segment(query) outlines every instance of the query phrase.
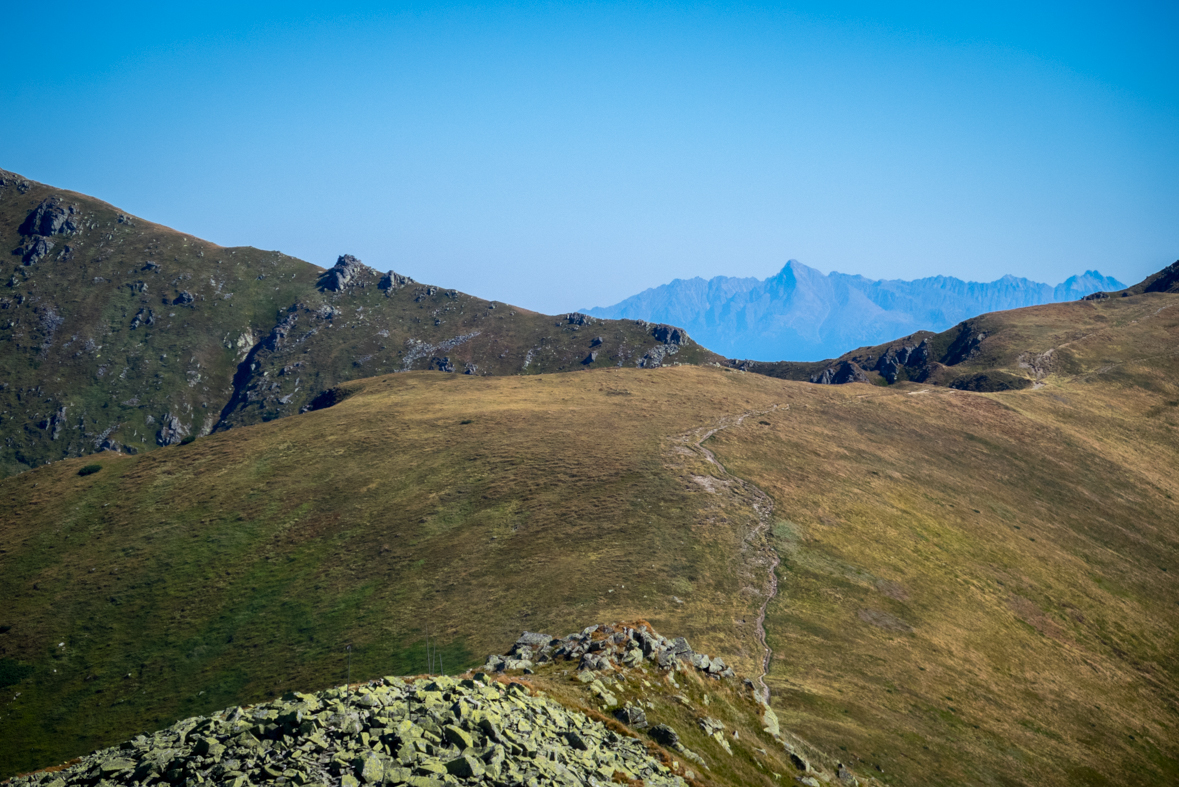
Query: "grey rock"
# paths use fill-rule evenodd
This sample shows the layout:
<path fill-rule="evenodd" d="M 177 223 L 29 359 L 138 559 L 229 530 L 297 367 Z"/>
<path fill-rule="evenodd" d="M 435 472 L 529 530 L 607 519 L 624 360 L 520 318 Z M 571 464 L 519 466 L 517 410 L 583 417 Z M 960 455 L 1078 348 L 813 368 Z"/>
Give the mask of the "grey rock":
<path fill-rule="evenodd" d="M 583 359 L 582 364 L 587 365 L 594 363 L 597 359 L 599 354 L 596 350 L 591 352 Z"/>
<path fill-rule="evenodd" d="M 75 205 L 63 206 L 58 197 L 52 197 L 45 200 L 29 213 L 19 230 L 22 235 L 28 236 L 41 235 L 39 236 L 63 235 L 76 232 L 78 228 L 78 209 Z"/>
<path fill-rule="evenodd" d="M 653 325 L 650 331 L 651 335 L 658 341 L 663 344 L 678 346 L 685 344 L 689 340 L 686 331 L 673 325 L 661 324 Z"/>
<path fill-rule="evenodd" d="M 647 718 L 643 709 L 636 705 L 628 704 L 614 712 L 615 717 L 620 721 L 629 726 L 641 729 L 648 725 Z"/>
<path fill-rule="evenodd" d="M 19 250 L 23 264 L 27 266 L 35 264 L 43 259 L 54 247 L 53 241 L 40 236 L 34 236 L 24 243 Z"/>
<path fill-rule="evenodd" d="M 526 646 L 534 650 L 538 650 L 550 646 L 556 639 L 547 634 L 525 631 L 516 641 L 516 646 Z"/>
<path fill-rule="evenodd" d="M 363 284 L 368 277 L 376 272 L 351 255 L 346 254 L 340 256 L 334 266 L 323 273 L 320 277 L 317 286 L 324 291 L 340 292 L 350 287 Z"/>
<path fill-rule="evenodd" d="M 131 322 L 130 329 L 135 330 L 142 325 L 147 325 L 149 326 L 154 324 L 154 314 L 152 310 L 145 307 L 141 307 Z"/>
<path fill-rule="evenodd" d="M 810 382 L 818 384 L 832 384 L 865 383 L 870 382 L 868 376 L 858 364 L 850 361 L 843 361 L 835 366 L 829 367 L 810 377 Z"/>
<path fill-rule="evenodd" d="M 397 290 L 409 285 L 415 283 L 413 279 L 409 277 L 390 271 L 383 275 L 378 284 L 378 289 L 385 291 L 388 296 Z"/>
<path fill-rule="evenodd" d="M 195 296 L 191 293 L 187 291 L 181 291 L 176 298 L 172 300 L 172 305 L 184 305 L 193 303 L 195 300 Z"/>
<path fill-rule="evenodd" d="M 157 442 L 162 446 L 166 446 L 178 444 L 185 437 L 189 435 L 190 431 L 188 427 L 180 421 L 178 417 L 168 412 L 163 418 L 161 427 L 157 435 Z"/>
<path fill-rule="evenodd" d="M 677 732 L 672 728 L 665 724 L 660 724 L 651 728 L 649 732 L 650 737 L 657 743 L 663 746 L 671 748 L 676 748 L 680 743 L 680 739 Z"/>

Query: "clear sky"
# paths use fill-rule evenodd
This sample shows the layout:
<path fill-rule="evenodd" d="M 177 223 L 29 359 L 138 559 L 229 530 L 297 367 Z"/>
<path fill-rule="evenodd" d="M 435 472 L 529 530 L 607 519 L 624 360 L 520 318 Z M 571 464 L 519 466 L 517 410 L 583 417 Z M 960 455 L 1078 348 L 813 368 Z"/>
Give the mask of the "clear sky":
<path fill-rule="evenodd" d="M 324 266 L 344 252 L 429 282 L 549 312 L 607 304 L 679 276 L 772 276 L 790 257 L 816 268 L 890 279 L 944 274 L 985 281 L 1010 273 L 1053 283 L 1091 267 L 1131 283 L 1179 258 L 1179 4 L 1171 3 L 690 4 L 618 3 L 225 5 L 162 11 L 161 4 L 11 4 L 0 59 L 0 166 L 38 180 L 97 196 L 136 214 L 220 243 L 278 249 Z"/>

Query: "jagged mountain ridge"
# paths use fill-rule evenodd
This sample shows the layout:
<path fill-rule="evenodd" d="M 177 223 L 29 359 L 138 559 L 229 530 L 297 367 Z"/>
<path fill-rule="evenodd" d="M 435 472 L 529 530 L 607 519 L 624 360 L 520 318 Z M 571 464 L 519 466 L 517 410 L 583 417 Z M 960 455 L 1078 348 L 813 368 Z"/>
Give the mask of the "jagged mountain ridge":
<path fill-rule="evenodd" d="M 246 247 L 227 249 L 127 214 L 92 197 L 53 188 L 0 170 L 0 244 L 10 250 L 0 274 L 0 404 L 0 476 L 63 458 L 105 450 L 144 451 L 212 431 L 298 413 L 339 382 L 392 371 L 429 369 L 478 375 L 532 373 L 622 365 L 653 367 L 672 362 L 695 363 L 720 359 L 671 326 L 600 320 L 582 315 L 547 316 L 428 284 L 391 271 L 381 273 L 344 254 L 330 271 L 283 254 Z"/>
<path fill-rule="evenodd" d="M 778 274 L 767 279 L 722 277 L 679 280 L 640 293 L 612 306 L 587 309 L 585 313 L 604 318 L 664 320 L 682 326 L 706 346 L 730 357 L 770 361 L 783 360 L 806 361 L 835 357 L 855 347 L 880 343 L 919 330 L 940 331 L 977 314 L 1078 299 L 1093 292 L 1121 288 L 1125 285 L 1092 269 L 1054 286 L 1008 275 L 989 283 L 970 282 L 943 276 L 914 280 L 877 280 L 834 272 L 827 275 L 791 259 Z"/>

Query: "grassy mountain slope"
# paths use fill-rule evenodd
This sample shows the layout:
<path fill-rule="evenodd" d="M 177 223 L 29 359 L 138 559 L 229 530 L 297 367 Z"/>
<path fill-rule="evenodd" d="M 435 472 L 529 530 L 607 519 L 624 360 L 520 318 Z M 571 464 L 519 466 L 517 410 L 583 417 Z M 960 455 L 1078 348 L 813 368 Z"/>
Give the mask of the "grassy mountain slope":
<path fill-rule="evenodd" d="M 1131 287 L 1125 296 L 1046 305 L 980 315 L 941 333 L 920 332 L 878 346 L 858 349 L 836 359 L 810 363 L 786 362 L 734 362 L 738 368 L 783 379 L 837 384 L 859 382 L 881 385 L 910 382 L 989 392 L 1037 387 L 1051 374 L 1075 375 L 1085 368 L 1081 361 L 1095 342 L 1110 341 L 1111 332 L 1148 318 L 1157 310 L 1169 311 L 1174 300 L 1169 293 L 1152 291 L 1136 294 Z M 1123 343 L 1107 346 L 1111 363 L 1116 363 L 1165 350 L 1137 337 L 1135 330 L 1115 335 L 1124 336 Z"/>
<path fill-rule="evenodd" d="M 1033 332 L 1024 312 L 1005 317 L 1027 341 L 1024 351 L 1040 356 L 1055 347 L 1059 360 L 1034 389 L 985 395 L 907 384 L 889 390 L 857 385 L 812 387 L 843 394 L 808 396 L 807 409 L 774 416 L 761 432 L 718 434 L 716 451 L 740 474 L 773 495 L 784 520 L 776 534 L 783 558 L 782 591 L 766 622 L 778 658 L 772 676 L 784 723 L 819 741 L 877 753 L 885 771 L 948 784 L 1166 784 L 1179 777 L 1179 659 L 1179 384 L 1179 299 L 1169 296 L 1029 309 L 1062 318 Z M 1085 329 L 1074 332 L 1063 318 L 1069 311 Z"/>
<path fill-rule="evenodd" d="M 711 653 L 732 654 L 739 671 L 756 675 L 755 613 L 765 595 L 764 556 L 750 491 L 692 447 L 715 425 L 726 426 L 707 442 L 728 470 L 772 495 L 780 592 L 767 614 L 774 702 L 786 728 L 892 784 L 1169 784 L 1177 778 L 1179 681 L 1179 449 L 1179 298 L 1151 294 L 1004 313 L 1004 357 L 1051 355 L 1037 388 L 983 393 L 912 384 L 820 386 L 714 369 L 608 370 L 552 376 L 483 378 L 415 373 L 352 382 L 336 406 L 133 457 L 106 456 L 98 474 L 76 475 L 86 460 L 71 460 L 0 482 L 0 595 L 11 600 L 0 650 L 13 699 L 0 706 L 3 772 L 45 764 L 186 715 L 341 680 L 349 643 L 356 675 L 420 670 L 427 626 L 450 668 L 502 647 L 521 628 L 566 631 L 588 620 L 647 618 Z"/>
<path fill-rule="evenodd" d="M 418 372 L 353 382 L 350 395 L 331 408 L 225 432 L 133 457 L 104 453 L 100 473 L 77 475 L 92 458 L 65 460 L 0 482 L 0 595 L 7 599 L 0 653 L 12 692 L 0 708 L 0 772 L 11 773 L 117 741 L 130 731 L 293 688 L 312 688 L 344 679 L 348 643 L 356 676 L 422 671 L 427 632 L 441 647 L 445 666 L 452 670 L 502 648 L 524 628 L 567 631 L 593 620 L 646 618 L 754 671 L 753 616 L 764 576 L 745 576 L 749 513 L 689 478 L 708 476 L 707 462 L 673 452 L 668 437 L 735 412 L 771 406 L 781 382 L 733 372 L 682 375 L 679 367 L 659 370 L 603 370 L 563 375 L 486 378 Z"/>
<path fill-rule="evenodd" d="M 542 315 L 375 271 L 351 260 L 328 271 L 279 253 L 249 248 L 224 248 L 129 215 L 85 195 L 58 190 L 0 170 L 0 246 L 10 251 L 0 266 L 0 424 L 0 474 L 7 475 L 68 456 L 88 454 L 106 448 L 143 451 L 216 429 L 262 421 L 297 412 L 339 382 L 391 371 L 434 368 L 481 375 L 547 372 L 594 367 L 720 360 L 669 326 Z"/>

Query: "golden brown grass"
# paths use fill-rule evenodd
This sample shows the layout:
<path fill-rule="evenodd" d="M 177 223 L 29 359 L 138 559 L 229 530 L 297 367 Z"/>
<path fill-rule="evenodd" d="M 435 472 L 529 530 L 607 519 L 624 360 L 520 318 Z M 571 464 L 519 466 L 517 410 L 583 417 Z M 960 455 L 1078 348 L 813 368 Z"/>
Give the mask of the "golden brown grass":
<path fill-rule="evenodd" d="M 313 689 L 345 680 L 345 645 L 352 644 L 353 678 L 424 671 L 427 628 L 450 673 L 508 645 L 523 628 L 563 634 L 599 621 L 643 619 L 751 672 L 757 656 L 751 629 L 761 585 L 748 502 L 676 437 L 734 414 L 780 407 L 718 434 L 708 443 L 728 468 L 775 498 L 781 591 L 766 620 L 775 654 L 770 679 L 784 727 L 887 784 L 1167 784 L 1176 781 L 1177 591 L 1179 373 L 1174 356 L 1179 324 L 1156 296 L 1085 309 L 1078 323 L 1107 323 L 1078 336 L 1057 306 L 1040 334 L 1017 312 L 1009 348 L 1042 352 L 1060 341 L 1064 360 L 1042 389 L 983 395 L 914 385 L 823 387 L 713 369 L 610 370 L 526 378 L 482 378 L 416 373 L 359 381 L 353 396 L 327 410 L 234 431 L 136 458 L 104 457 L 102 473 L 77 477 L 78 459 L 0 482 L 0 596 L 8 600 L 0 660 L 33 667 L 0 710 L 2 772 L 28 770 L 181 717 L 295 688 Z"/>

